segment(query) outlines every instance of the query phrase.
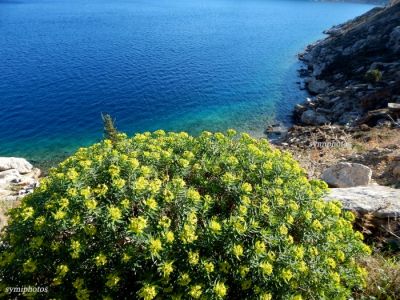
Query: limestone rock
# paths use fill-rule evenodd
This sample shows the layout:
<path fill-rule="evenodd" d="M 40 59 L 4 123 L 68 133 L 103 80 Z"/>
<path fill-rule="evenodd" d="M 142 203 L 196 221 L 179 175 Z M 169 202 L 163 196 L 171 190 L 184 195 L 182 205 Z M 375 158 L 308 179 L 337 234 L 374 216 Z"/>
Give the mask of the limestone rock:
<path fill-rule="evenodd" d="M 370 184 L 372 175 L 372 170 L 368 167 L 361 164 L 353 163 L 341 162 L 325 170 L 320 178 L 325 181 L 329 186 L 333 187 L 342 188 L 360 186 L 365 186 Z"/>
<path fill-rule="evenodd" d="M 0 157 L 0 171 L 4 171 L 12 169 L 16 169 L 20 174 L 24 174 L 28 173 L 32 171 L 33 167 L 27 160 L 23 158 L 7 157 Z"/>
<path fill-rule="evenodd" d="M 400 189 L 396 189 L 384 186 L 376 185 L 371 185 L 367 186 L 363 186 L 347 188 L 339 188 L 331 189 L 329 194 L 324 199 L 328 201 L 333 200 L 338 200 L 342 202 L 344 209 L 358 212 L 363 214 L 370 213 L 379 218 L 396 218 L 400 217 Z"/>

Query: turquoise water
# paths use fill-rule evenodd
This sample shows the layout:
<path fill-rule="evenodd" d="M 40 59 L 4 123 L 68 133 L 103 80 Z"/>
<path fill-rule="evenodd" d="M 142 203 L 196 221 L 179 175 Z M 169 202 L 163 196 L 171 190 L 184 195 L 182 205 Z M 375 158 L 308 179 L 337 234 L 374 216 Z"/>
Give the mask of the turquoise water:
<path fill-rule="evenodd" d="M 130 133 L 157 129 L 182 130 L 195 134 L 203 130 L 216 131 L 234 128 L 261 136 L 268 119 L 275 118 L 289 123 L 292 106 L 306 97 L 297 87 L 296 55 L 308 44 L 323 36 L 321 32 L 332 25 L 345 21 L 370 9 L 370 5 L 342 3 L 321 3 L 310 1 L 258 0 L 33 0 L 0 0 L 0 156 L 22 156 L 35 160 L 71 153 L 79 147 L 90 144 L 102 138 L 101 112 L 107 112 L 116 118 L 119 129 Z"/>

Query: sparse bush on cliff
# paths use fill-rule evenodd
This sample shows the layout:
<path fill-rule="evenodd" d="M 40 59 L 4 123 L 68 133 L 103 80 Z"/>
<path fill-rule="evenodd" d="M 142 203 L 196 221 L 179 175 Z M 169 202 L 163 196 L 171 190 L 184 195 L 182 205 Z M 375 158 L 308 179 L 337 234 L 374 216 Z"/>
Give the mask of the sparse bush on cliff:
<path fill-rule="evenodd" d="M 2 235 L 3 242 L 0 252 L 0 272 L 1 292 L 8 286 L 49 286 L 48 294 L 37 294 L 37 298 L 84 299 L 223 299 L 346 299 L 353 289 L 363 286 L 366 272 L 356 264 L 355 257 L 370 250 L 362 241 L 362 235 L 352 230 L 353 213 L 342 212 L 339 202 L 322 202 L 321 197 L 327 186 L 321 181 L 307 181 L 303 171 L 290 155 L 271 148 L 267 141 L 253 139 L 246 134 L 238 135 L 231 129 L 227 134 L 205 132 L 196 138 L 184 133 L 166 133 L 162 131 L 140 134 L 128 139 L 122 134 L 114 145 L 108 140 L 79 151 L 54 169 L 35 192 L 24 199 L 21 206 L 12 210 L 9 223 Z"/>
<path fill-rule="evenodd" d="M 365 79 L 369 82 L 373 83 L 380 82 L 382 79 L 382 73 L 381 71 L 377 69 L 375 69 L 367 71 L 365 75 Z"/>

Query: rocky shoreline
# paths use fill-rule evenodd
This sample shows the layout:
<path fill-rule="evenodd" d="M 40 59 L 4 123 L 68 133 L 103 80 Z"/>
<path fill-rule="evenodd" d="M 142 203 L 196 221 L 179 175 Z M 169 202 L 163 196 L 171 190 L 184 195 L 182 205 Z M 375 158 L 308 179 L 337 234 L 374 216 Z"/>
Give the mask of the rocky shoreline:
<path fill-rule="evenodd" d="M 296 124 L 309 125 L 338 124 L 352 127 L 363 124 L 370 126 L 375 126 L 383 124 L 400 128 L 400 2 L 392 6 L 375 8 L 363 15 L 349 22 L 333 27 L 325 32 L 328 36 L 327 38 L 307 47 L 306 51 L 298 56 L 306 67 L 299 72 L 304 79 L 305 86 L 312 96 L 302 104 L 296 106 L 294 120 Z"/>

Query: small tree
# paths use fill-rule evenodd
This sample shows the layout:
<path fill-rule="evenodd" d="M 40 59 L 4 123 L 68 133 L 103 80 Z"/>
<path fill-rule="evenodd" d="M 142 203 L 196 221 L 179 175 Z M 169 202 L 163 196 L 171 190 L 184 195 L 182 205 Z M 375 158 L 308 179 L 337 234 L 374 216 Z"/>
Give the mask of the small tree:
<path fill-rule="evenodd" d="M 118 133 L 119 133 L 115 125 L 115 121 L 111 116 L 111 115 L 102 113 L 101 115 L 102 117 L 104 128 L 104 134 L 105 138 L 110 140 L 114 143 L 117 142 L 118 138 Z"/>
<path fill-rule="evenodd" d="M 382 80 L 382 73 L 381 71 L 377 69 L 375 69 L 367 71 L 365 75 L 365 79 L 369 82 L 374 83 L 378 82 Z"/>

